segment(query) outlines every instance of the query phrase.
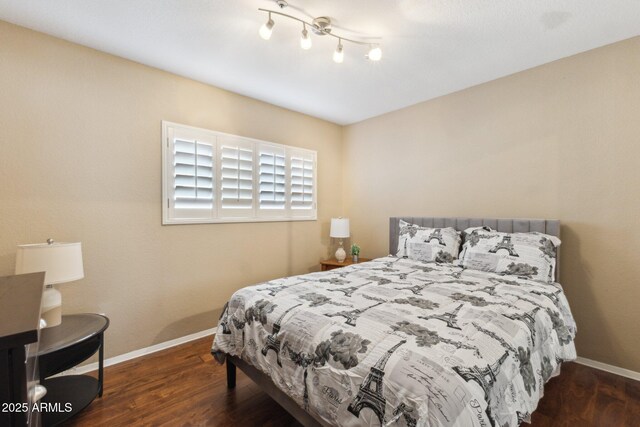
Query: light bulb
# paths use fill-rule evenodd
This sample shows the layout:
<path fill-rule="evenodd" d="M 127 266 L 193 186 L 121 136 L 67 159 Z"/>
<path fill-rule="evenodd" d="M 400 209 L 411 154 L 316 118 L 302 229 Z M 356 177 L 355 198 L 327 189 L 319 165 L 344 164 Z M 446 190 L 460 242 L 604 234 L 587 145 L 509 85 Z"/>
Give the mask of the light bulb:
<path fill-rule="evenodd" d="M 264 39 L 265 40 L 269 40 L 272 34 L 272 29 L 274 25 L 274 21 L 271 19 L 271 15 L 269 13 L 269 18 L 267 22 L 260 27 L 259 33 L 260 37 Z"/>
<path fill-rule="evenodd" d="M 333 54 L 333 58 L 334 62 L 338 63 L 342 63 L 344 59 L 344 53 L 342 44 L 340 40 L 338 45 L 336 49 Z"/>
<path fill-rule="evenodd" d="M 303 28 L 302 35 L 300 41 L 300 45 L 302 49 L 307 50 L 311 48 L 312 44 L 312 42 L 305 25 Z"/>
<path fill-rule="evenodd" d="M 380 47 L 376 46 L 370 49 L 367 56 L 369 60 L 374 61 L 378 61 L 381 59 L 382 55 L 382 51 Z"/>

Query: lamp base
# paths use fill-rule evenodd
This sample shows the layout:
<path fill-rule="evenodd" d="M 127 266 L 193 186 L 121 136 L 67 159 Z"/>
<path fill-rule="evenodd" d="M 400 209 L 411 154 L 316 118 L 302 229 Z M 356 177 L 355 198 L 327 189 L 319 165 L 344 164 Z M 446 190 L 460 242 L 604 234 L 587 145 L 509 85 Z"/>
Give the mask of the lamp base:
<path fill-rule="evenodd" d="M 61 293 L 51 285 L 47 285 L 47 286 L 43 293 L 42 300 L 41 317 L 46 323 L 45 328 L 56 326 L 61 324 Z"/>
<path fill-rule="evenodd" d="M 346 253 L 342 246 L 342 241 L 340 241 L 340 245 L 337 250 L 336 249 L 335 256 L 336 260 L 340 263 L 344 262 L 346 258 Z"/>

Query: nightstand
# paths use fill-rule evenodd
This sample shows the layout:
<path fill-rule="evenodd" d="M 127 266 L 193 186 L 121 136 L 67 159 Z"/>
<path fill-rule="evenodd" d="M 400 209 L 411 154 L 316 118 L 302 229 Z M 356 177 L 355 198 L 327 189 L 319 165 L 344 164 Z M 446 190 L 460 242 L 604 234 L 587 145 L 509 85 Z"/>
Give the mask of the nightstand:
<path fill-rule="evenodd" d="M 43 426 L 56 425 L 78 413 L 87 406 L 98 396 L 103 395 L 104 331 L 109 327 L 109 319 L 105 316 L 97 314 L 77 314 L 63 316 L 61 324 L 57 326 L 41 330 L 39 344 L 38 359 L 41 382 L 47 389 L 47 394 L 42 400 L 47 403 L 59 404 L 60 411 L 42 413 Z M 99 353 L 98 379 L 88 375 L 67 375 L 49 378 L 54 375 L 74 367 L 96 353 Z"/>
<path fill-rule="evenodd" d="M 334 258 L 326 260 L 320 262 L 322 271 L 327 271 L 343 267 L 354 264 L 351 257 L 347 257 L 342 263 L 339 262 Z M 360 257 L 358 264 L 364 262 L 371 261 L 371 259 L 365 258 Z"/>

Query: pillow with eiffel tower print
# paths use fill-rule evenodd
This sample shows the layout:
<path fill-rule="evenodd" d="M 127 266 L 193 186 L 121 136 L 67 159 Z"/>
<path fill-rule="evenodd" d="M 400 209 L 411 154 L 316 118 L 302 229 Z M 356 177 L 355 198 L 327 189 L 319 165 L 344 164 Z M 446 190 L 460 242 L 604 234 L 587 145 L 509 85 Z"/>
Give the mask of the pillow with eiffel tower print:
<path fill-rule="evenodd" d="M 506 275 L 511 275 L 548 283 L 554 282 L 557 252 L 561 242 L 559 238 L 538 232 L 520 233 L 508 233 L 500 232 L 484 227 L 474 227 L 464 231 L 465 240 L 460 255 L 460 265 L 465 268 L 496 273 Z"/>
<path fill-rule="evenodd" d="M 432 228 L 424 227 L 409 223 L 402 220 L 400 222 L 398 245 L 396 256 L 426 262 L 451 263 L 458 258 L 459 251 L 461 240 L 459 232 L 450 227 L 444 228 Z"/>

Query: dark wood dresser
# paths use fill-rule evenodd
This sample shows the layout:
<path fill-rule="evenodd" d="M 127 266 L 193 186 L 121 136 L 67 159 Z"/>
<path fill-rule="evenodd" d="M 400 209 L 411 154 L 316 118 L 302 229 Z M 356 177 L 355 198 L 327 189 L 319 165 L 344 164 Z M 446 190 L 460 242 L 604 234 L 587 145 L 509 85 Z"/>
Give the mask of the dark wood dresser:
<path fill-rule="evenodd" d="M 44 286 L 44 272 L 12 276 L 0 277 L 0 426 L 40 426 L 40 411 L 33 411 L 33 407 L 46 391 L 39 383 L 37 356 L 42 294 Z"/>

